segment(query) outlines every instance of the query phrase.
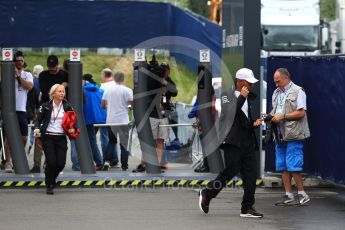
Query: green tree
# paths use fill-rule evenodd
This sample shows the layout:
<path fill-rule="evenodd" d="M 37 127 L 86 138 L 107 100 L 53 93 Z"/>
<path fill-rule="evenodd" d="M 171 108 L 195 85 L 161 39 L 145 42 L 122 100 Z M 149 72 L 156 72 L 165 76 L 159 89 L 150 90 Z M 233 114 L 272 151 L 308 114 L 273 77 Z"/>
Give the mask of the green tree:
<path fill-rule="evenodd" d="M 332 20 L 335 19 L 336 15 L 336 0 L 320 0 L 320 9 L 321 19 L 328 19 Z"/>
<path fill-rule="evenodd" d="M 207 4 L 208 0 L 189 0 L 189 9 L 194 12 L 207 18 L 211 17 L 210 16 L 210 8 Z"/>
<path fill-rule="evenodd" d="M 147 0 L 145 1 L 158 2 L 171 3 L 171 4 L 184 8 L 188 8 L 189 6 L 188 0 Z"/>

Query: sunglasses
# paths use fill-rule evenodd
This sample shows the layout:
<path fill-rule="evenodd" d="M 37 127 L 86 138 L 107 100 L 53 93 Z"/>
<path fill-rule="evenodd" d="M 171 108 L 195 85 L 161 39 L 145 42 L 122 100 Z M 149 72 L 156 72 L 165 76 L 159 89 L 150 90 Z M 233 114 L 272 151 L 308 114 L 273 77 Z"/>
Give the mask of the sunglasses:
<path fill-rule="evenodd" d="M 19 60 L 21 59 L 14 61 L 16 62 L 24 62 L 24 60 Z"/>

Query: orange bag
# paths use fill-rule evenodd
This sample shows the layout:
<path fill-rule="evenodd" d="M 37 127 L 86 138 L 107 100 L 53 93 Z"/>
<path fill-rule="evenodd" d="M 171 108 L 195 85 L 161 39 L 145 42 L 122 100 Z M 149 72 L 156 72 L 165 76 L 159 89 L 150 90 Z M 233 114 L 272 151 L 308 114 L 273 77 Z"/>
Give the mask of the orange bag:
<path fill-rule="evenodd" d="M 77 115 L 74 111 L 66 111 L 64 115 L 62 121 L 62 127 L 68 136 L 72 139 L 76 139 L 80 133 L 80 129 L 78 128 L 74 130 L 76 131 L 72 134 L 68 133 L 69 128 L 70 129 L 73 129 L 76 123 Z"/>

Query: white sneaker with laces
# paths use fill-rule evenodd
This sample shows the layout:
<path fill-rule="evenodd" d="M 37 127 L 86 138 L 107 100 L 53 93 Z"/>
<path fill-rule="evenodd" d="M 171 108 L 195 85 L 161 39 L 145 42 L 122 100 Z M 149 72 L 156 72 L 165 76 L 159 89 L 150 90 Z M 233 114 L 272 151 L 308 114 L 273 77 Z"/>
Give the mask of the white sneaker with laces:
<path fill-rule="evenodd" d="M 105 171 L 109 170 L 110 166 L 110 162 L 109 161 L 105 161 L 104 165 L 103 166 L 103 170 Z"/>
<path fill-rule="evenodd" d="M 276 206 L 280 206 L 295 205 L 296 203 L 296 201 L 294 197 L 295 196 L 291 197 L 287 196 L 289 195 L 284 195 L 282 200 L 279 201 L 275 203 Z"/>
<path fill-rule="evenodd" d="M 13 173 L 13 167 L 12 162 L 6 162 L 5 165 L 5 172 L 8 173 Z"/>
<path fill-rule="evenodd" d="M 310 201 L 310 197 L 306 194 L 304 197 L 302 194 L 298 194 L 298 197 L 300 205 L 303 205 Z"/>

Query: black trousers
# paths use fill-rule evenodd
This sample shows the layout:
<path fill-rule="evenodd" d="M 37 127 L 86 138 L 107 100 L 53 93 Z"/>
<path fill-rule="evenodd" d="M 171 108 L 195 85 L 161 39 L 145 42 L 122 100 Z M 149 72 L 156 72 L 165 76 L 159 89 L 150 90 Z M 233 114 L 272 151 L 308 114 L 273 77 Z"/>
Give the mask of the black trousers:
<path fill-rule="evenodd" d="M 245 210 L 254 205 L 255 201 L 255 197 L 254 197 L 256 186 L 257 173 L 256 158 L 254 149 L 242 149 L 233 145 L 225 144 L 223 149 L 227 164 L 227 165 L 223 171 L 219 173 L 215 180 L 209 182 L 207 186 L 205 191 L 207 197 L 211 198 L 215 198 L 225 185 L 230 180 L 240 172 L 243 183 L 244 193 L 242 203 L 242 210 Z"/>
<path fill-rule="evenodd" d="M 44 135 L 42 139 L 43 148 L 46 159 L 45 176 L 45 182 L 47 186 L 55 186 L 56 182 L 56 179 L 61 171 L 64 169 L 66 163 L 67 147 L 67 140 L 65 135 Z"/>

